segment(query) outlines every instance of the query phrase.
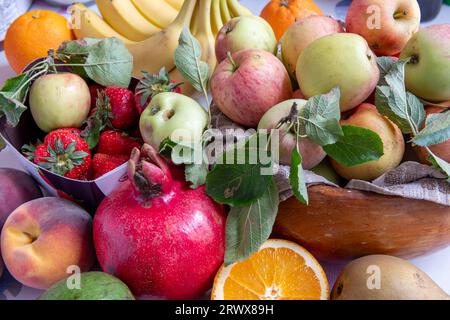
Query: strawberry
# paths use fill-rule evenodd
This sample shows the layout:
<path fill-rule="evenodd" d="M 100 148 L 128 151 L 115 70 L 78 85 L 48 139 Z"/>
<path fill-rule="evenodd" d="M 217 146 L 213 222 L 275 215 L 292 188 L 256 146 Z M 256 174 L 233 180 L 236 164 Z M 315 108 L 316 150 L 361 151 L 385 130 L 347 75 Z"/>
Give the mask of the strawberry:
<path fill-rule="evenodd" d="M 140 115 L 151 101 L 152 98 L 159 93 L 164 92 L 172 92 L 181 93 L 181 83 L 177 83 L 169 79 L 169 75 L 164 67 L 159 71 L 159 74 L 150 74 L 142 70 L 143 78 L 139 82 L 135 89 L 135 97 L 134 95 L 136 109 Z"/>
<path fill-rule="evenodd" d="M 89 86 L 89 88 L 91 99 L 91 108 L 95 108 L 98 95 L 98 92 L 103 90 L 104 88 L 104 87 L 98 84 L 93 84 Z"/>
<path fill-rule="evenodd" d="M 138 140 L 131 137 L 124 133 L 112 130 L 106 130 L 100 134 L 99 141 L 97 147 L 97 152 L 110 155 L 125 155 L 129 156 L 133 148 L 137 147 L 136 148 L 140 149 L 142 144 Z"/>
<path fill-rule="evenodd" d="M 44 138 L 44 142 L 36 147 L 33 162 L 50 171 L 68 178 L 84 180 L 90 167 L 91 159 L 91 154 L 87 144 L 75 131 L 75 133 L 70 129 L 59 129 L 51 132 Z"/>
<path fill-rule="evenodd" d="M 123 164 L 127 162 L 130 156 L 126 155 L 111 155 L 99 153 L 94 155 L 92 162 L 92 167 L 94 174 L 94 180 L 101 176 L 109 172 Z"/>
<path fill-rule="evenodd" d="M 110 86 L 105 88 L 104 92 L 109 101 L 109 108 L 111 112 L 111 123 L 113 128 L 120 129 L 127 129 L 137 124 L 139 117 L 139 115 L 136 110 L 134 100 L 134 96 L 133 92 L 125 88 L 117 86 Z"/>

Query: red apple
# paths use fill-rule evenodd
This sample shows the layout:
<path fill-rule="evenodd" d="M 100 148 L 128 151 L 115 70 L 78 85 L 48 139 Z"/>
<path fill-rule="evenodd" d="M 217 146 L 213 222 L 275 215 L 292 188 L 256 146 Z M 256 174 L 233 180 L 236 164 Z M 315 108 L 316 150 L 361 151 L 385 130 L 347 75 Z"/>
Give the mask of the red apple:
<path fill-rule="evenodd" d="M 293 103 L 297 103 L 297 110 L 301 110 L 306 105 L 307 101 L 300 99 L 292 99 L 281 102 L 268 110 L 261 119 L 258 125 L 258 129 L 265 129 L 270 130 L 276 128 L 281 119 L 288 116 L 291 110 Z M 326 154 L 321 146 L 316 144 L 307 137 L 299 138 L 298 147 L 303 159 L 302 162 L 302 167 L 308 170 L 316 166 L 325 158 Z M 287 125 L 285 124 L 279 128 L 279 163 L 289 165 L 291 161 L 291 154 L 296 144 L 296 133 L 287 130 Z"/>
<path fill-rule="evenodd" d="M 420 8 L 416 0 L 394 0 L 390 1 L 382 0 L 353 0 L 347 14 L 346 23 L 347 32 L 359 34 L 365 38 L 376 55 L 381 56 L 397 55 L 403 48 L 414 33 L 418 31 L 421 17 Z"/>
<path fill-rule="evenodd" d="M 447 162 L 450 162 L 450 139 L 443 142 L 435 145 L 428 146 L 429 148 L 434 154 Z M 423 147 L 416 146 L 415 150 L 421 163 L 430 164 L 428 160 L 429 155 L 426 149 Z M 431 114 L 443 112 L 449 109 L 435 106 L 426 106 L 426 114 L 427 116 Z M 439 104 L 444 105 L 450 107 L 450 101 L 445 102 Z"/>
<path fill-rule="evenodd" d="M 213 99 L 221 111 L 233 121 L 245 126 L 252 127 L 256 127 L 260 119 L 268 109 L 277 104 L 292 97 L 292 87 L 288 73 L 282 62 L 272 54 L 266 51 L 259 49 L 249 49 L 237 52 L 220 63 L 214 72 L 211 78 L 211 90 Z"/>

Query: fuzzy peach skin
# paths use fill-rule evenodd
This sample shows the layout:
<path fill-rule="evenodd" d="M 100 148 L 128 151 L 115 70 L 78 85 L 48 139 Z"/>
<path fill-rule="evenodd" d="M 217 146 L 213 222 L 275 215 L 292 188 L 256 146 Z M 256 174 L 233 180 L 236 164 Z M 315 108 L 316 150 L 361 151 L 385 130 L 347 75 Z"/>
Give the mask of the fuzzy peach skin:
<path fill-rule="evenodd" d="M 373 104 L 363 103 L 355 109 L 354 113 L 349 118 L 340 121 L 341 125 L 350 125 L 370 129 L 379 135 L 383 143 L 383 148 L 384 154 L 377 160 L 370 161 L 356 166 L 347 167 L 338 163 L 332 159 L 331 164 L 339 175 L 349 180 L 353 179 L 357 179 L 370 181 L 380 176 L 386 172 L 397 167 L 401 162 L 405 149 L 405 142 L 401 130 L 391 121 L 379 113 Z"/>
<path fill-rule="evenodd" d="M 416 0 L 353 0 L 351 5 L 348 10 L 346 21 L 346 26 L 347 32 L 358 34 L 365 38 L 376 55 L 381 56 L 391 56 L 399 53 L 414 33 L 418 31 L 420 24 L 421 15 L 420 8 Z"/>
<path fill-rule="evenodd" d="M 58 281 L 68 276 L 67 267 L 74 265 L 78 266 L 82 272 L 89 270 L 94 261 L 94 251 L 92 239 L 92 219 L 88 213 L 78 206 L 64 199 L 51 197 L 45 197 L 28 202 L 18 207 L 7 219 L 1 232 L 1 250 L 5 265 L 11 274 L 24 285 L 38 289 L 47 289 Z"/>
<path fill-rule="evenodd" d="M 221 111 L 233 121 L 245 126 L 252 127 L 256 127 L 261 118 L 267 110 L 278 103 L 291 98 L 293 93 L 290 79 L 287 71 L 282 62 L 272 54 L 266 51 L 259 49 L 248 49 L 236 52 L 232 56 L 232 61 L 228 58 L 222 61 L 214 72 L 211 78 L 211 90 L 213 99 Z"/>
<path fill-rule="evenodd" d="M 429 148 L 434 154 L 442 159 L 447 162 L 450 162 L 450 139 L 441 143 L 429 146 Z M 426 149 L 423 147 L 416 146 L 418 147 L 414 148 L 419 158 L 420 162 L 426 164 L 431 164 L 428 160 L 429 155 Z M 427 106 L 426 111 L 427 117 L 431 114 L 443 112 L 448 109 L 440 107 L 432 106 Z M 441 105 L 448 106 L 450 109 L 450 101 L 447 102 L 439 103 Z"/>

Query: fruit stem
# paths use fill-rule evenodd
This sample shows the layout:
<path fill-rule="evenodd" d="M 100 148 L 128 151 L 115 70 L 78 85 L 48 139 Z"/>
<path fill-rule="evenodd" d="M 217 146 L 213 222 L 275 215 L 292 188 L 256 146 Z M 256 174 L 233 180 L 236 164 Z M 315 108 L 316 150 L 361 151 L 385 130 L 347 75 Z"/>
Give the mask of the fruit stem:
<path fill-rule="evenodd" d="M 138 195 L 147 201 L 155 196 L 168 193 L 171 188 L 172 177 L 168 166 L 156 151 L 154 148 L 147 144 L 144 144 L 141 150 L 134 148 L 128 163 L 128 176 Z"/>
<path fill-rule="evenodd" d="M 402 10 L 402 11 L 395 12 L 393 17 L 395 18 L 393 19 L 399 19 L 404 17 L 407 16 L 407 12 L 406 10 Z"/>
<path fill-rule="evenodd" d="M 227 57 L 231 64 L 232 64 L 233 68 L 233 72 L 238 69 L 238 66 L 232 57 L 231 53 L 229 50 L 227 53 Z"/>

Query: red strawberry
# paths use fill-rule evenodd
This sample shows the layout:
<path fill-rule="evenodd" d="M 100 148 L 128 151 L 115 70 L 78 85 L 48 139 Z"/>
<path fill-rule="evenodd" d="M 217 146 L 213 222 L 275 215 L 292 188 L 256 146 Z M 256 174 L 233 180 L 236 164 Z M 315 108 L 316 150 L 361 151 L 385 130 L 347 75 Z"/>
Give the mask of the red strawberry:
<path fill-rule="evenodd" d="M 87 173 L 90 167 L 91 159 L 90 151 L 86 142 L 78 134 L 66 129 L 59 129 L 51 132 L 44 138 L 44 143 L 37 146 L 34 155 L 34 163 L 55 173 L 69 178 L 82 180 L 86 178 Z"/>
<path fill-rule="evenodd" d="M 129 156 L 133 148 L 137 148 L 140 149 L 142 144 L 138 140 L 131 137 L 124 133 L 112 130 L 106 130 L 100 134 L 99 141 L 97 147 L 97 152 L 99 153 L 111 155 L 125 155 Z"/>
<path fill-rule="evenodd" d="M 103 90 L 104 88 L 104 87 L 98 84 L 93 84 L 89 86 L 89 88 L 91 99 L 91 108 L 95 108 L 96 104 L 96 101 L 98 96 L 98 92 Z"/>
<path fill-rule="evenodd" d="M 134 95 L 136 109 L 140 115 L 150 102 L 153 97 L 159 93 L 164 92 L 174 92 L 181 93 L 181 83 L 177 83 L 169 79 L 169 74 L 168 74 L 164 67 L 163 67 L 158 74 L 150 74 L 144 71 L 143 72 L 143 78 L 139 82 L 135 89 L 135 97 Z"/>
<path fill-rule="evenodd" d="M 99 153 L 94 155 L 92 162 L 92 167 L 94 174 L 94 180 L 101 176 L 109 172 L 123 164 L 127 162 L 130 156 L 126 155 L 111 155 Z"/>
<path fill-rule="evenodd" d="M 106 96 L 109 100 L 109 107 L 111 111 L 111 123 L 114 128 L 119 129 L 127 129 L 137 124 L 139 116 L 136 110 L 134 100 L 134 94 L 128 89 L 116 86 L 108 86 L 104 91 Z"/>

